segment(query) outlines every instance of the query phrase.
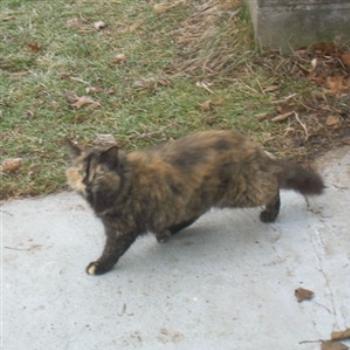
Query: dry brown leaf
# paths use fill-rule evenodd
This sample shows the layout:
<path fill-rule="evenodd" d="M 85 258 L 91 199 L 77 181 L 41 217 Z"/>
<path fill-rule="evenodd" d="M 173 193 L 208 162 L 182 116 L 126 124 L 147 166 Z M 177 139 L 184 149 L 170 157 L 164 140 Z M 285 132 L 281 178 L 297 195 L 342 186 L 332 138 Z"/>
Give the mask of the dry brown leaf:
<path fill-rule="evenodd" d="M 3 17 L 2 16 L 1 21 L 8 21 L 16 19 L 16 17 L 12 15 L 8 15 L 8 16 Z"/>
<path fill-rule="evenodd" d="M 82 21 L 79 18 L 75 17 L 74 18 L 68 19 L 65 24 L 67 28 L 74 28 L 76 29 L 82 27 L 83 25 Z"/>
<path fill-rule="evenodd" d="M 135 88 L 142 89 L 151 89 L 156 87 L 157 86 L 157 82 L 156 79 L 152 78 L 148 78 L 150 79 L 144 79 L 136 80 L 133 85 L 134 85 Z"/>
<path fill-rule="evenodd" d="M 208 100 L 200 104 L 199 105 L 201 110 L 205 112 L 210 111 L 212 109 L 213 105 L 212 101 L 210 100 Z"/>
<path fill-rule="evenodd" d="M 106 28 L 107 24 L 105 22 L 101 21 L 96 21 L 98 22 L 94 22 L 94 27 L 96 30 L 100 30 Z"/>
<path fill-rule="evenodd" d="M 104 90 L 100 87 L 90 86 L 85 89 L 86 93 L 90 94 L 99 93 L 103 91 Z"/>
<path fill-rule="evenodd" d="M 13 173 L 17 171 L 21 166 L 23 161 L 22 158 L 14 158 L 12 159 L 7 159 L 3 161 L 0 167 L 0 172 L 9 173 Z"/>
<path fill-rule="evenodd" d="M 318 62 L 317 58 L 315 58 L 311 60 L 311 64 L 312 70 L 315 70 L 317 66 Z"/>
<path fill-rule="evenodd" d="M 350 52 L 347 52 L 341 55 L 341 59 L 344 64 L 345 65 L 350 66 Z"/>
<path fill-rule="evenodd" d="M 263 91 L 264 93 L 269 92 L 273 92 L 278 90 L 279 88 L 279 86 L 277 85 L 271 85 L 263 89 Z"/>
<path fill-rule="evenodd" d="M 255 116 L 256 117 L 258 121 L 263 121 L 270 118 L 271 116 L 271 114 L 270 113 L 264 112 L 265 113 L 260 113 Z"/>
<path fill-rule="evenodd" d="M 66 97 L 67 102 L 71 104 L 77 101 L 78 97 L 74 92 L 70 91 L 66 91 L 64 94 L 65 99 Z"/>
<path fill-rule="evenodd" d="M 112 88 L 110 88 L 106 90 L 106 92 L 108 95 L 112 95 L 115 94 L 115 90 Z"/>
<path fill-rule="evenodd" d="M 335 127 L 339 127 L 341 123 L 341 122 L 339 117 L 335 115 L 332 115 L 328 116 L 326 120 L 326 124 L 327 126 L 335 128 Z"/>
<path fill-rule="evenodd" d="M 112 62 L 118 64 L 123 63 L 127 61 L 127 58 L 125 54 L 118 54 L 114 56 L 112 60 Z"/>
<path fill-rule="evenodd" d="M 339 340 L 350 339 L 350 328 L 348 328 L 342 331 L 333 331 L 331 334 L 331 339 L 334 340 Z"/>
<path fill-rule="evenodd" d="M 171 85 L 171 81 L 167 79 L 159 79 L 157 83 L 161 86 L 167 86 Z"/>
<path fill-rule="evenodd" d="M 179 5 L 184 3 L 186 1 L 182 0 L 179 0 L 174 2 L 174 1 L 165 2 L 153 5 L 153 11 L 157 14 L 161 14 L 166 12 Z"/>
<path fill-rule="evenodd" d="M 202 103 L 199 104 L 200 109 L 204 112 L 210 111 L 211 110 L 216 106 L 222 105 L 224 101 L 223 100 L 222 98 L 217 98 L 219 99 L 211 99 L 207 100 Z"/>
<path fill-rule="evenodd" d="M 301 302 L 305 300 L 311 300 L 314 296 L 314 292 L 310 290 L 302 288 L 299 288 L 294 291 L 296 292 L 294 292 L 298 302 Z"/>
<path fill-rule="evenodd" d="M 72 107 L 79 109 L 90 104 L 91 108 L 95 108 L 100 107 L 100 103 L 87 96 L 80 96 L 82 97 L 77 97 L 76 101 L 73 103 L 71 103 Z"/>
<path fill-rule="evenodd" d="M 138 29 L 144 24 L 144 20 L 142 19 L 137 21 L 136 21 L 131 25 L 127 27 L 127 32 L 132 33 Z"/>
<path fill-rule="evenodd" d="M 272 122 L 279 122 L 283 121 L 287 119 L 294 114 L 295 114 L 295 111 L 288 111 L 290 112 L 283 113 L 276 116 L 271 119 Z"/>
<path fill-rule="evenodd" d="M 27 44 L 27 46 L 32 52 L 36 53 L 40 51 L 41 50 L 41 46 L 37 43 L 36 42 L 32 42 L 32 43 Z"/>
<path fill-rule="evenodd" d="M 337 342 L 331 341 L 322 341 L 321 344 L 321 350 L 347 350 L 349 349 L 345 344 Z"/>
<path fill-rule="evenodd" d="M 347 87 L 346 82 L 344 77 L 339 75 L 337 76 L 327 77 L 326 82 L 326 86 L 330 91 L 330 92 L 334 94 L 338 94 L 342 92 L 347 89 Z"/>
<path fill-rule="evenodd" d="M 202 88 L 209 92 L 213 94 L 214 93 L 213 90 L 210 89 L 210 85 L 211 86 L 214 84 L 206 81 L 197 81 L 195 85 L 200 88 Z"/>

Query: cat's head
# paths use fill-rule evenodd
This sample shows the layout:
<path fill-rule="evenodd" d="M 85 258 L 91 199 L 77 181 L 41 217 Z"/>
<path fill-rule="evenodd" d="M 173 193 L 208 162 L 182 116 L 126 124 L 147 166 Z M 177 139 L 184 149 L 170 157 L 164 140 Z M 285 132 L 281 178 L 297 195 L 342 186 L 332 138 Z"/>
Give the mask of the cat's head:
<path fill-rule="evenodd" d="M 126 166 L 126 154 L 116 145 L 105 147 L 100 147 L 85 149 L 70 141 L 66 141 L 72 156 L 71 164 L 66 171 L 66 175 L 68 184 L 72 189 L 80 194 L 87 199 L 90 204 L 98 210 L 112 204 L 121 190 L 124 181 Z"/>

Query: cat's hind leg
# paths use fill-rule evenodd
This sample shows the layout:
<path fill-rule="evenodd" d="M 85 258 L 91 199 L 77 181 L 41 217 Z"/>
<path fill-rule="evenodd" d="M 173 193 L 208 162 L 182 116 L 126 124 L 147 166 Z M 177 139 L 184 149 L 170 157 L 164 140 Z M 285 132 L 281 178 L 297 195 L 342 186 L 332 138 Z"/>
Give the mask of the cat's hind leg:
<path fill-rule="evenodd" d="M 168 241 L 172 234 L 171 233 L 168 229 L 158 232 L 155 232 L 155 234 L 156 238 L 159 243 L 164 243 Z"/>
<path fill-rule="evenodd" d="M 171 235 L 177 234 L 178 233 L 189 226 L 193 224 L 199 217 L 195 217 L 193 218 L 185 221 L 178 224 L 173 225 L 167 229 L 170 231 Z"/>
<path fill-rule="evenodd" d="M 279 213 L 281 203 L 280 202 L 280 197 L 279 190 L 278 190 L 276 195 L 270 202 L 266 204 L 265 208 L 260 214 L 260 219 L 261 221 L 266 223 L 273 222 L 275 221 Z"/>

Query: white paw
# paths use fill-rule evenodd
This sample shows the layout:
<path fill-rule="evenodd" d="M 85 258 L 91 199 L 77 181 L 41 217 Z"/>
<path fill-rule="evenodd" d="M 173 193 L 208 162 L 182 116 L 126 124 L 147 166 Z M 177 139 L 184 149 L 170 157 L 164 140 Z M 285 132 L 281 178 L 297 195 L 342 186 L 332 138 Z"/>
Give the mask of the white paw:
<path fill-rule="evenodd" d="M 87 274 L 91 275 L 95 275 L 96 273 L 96 264 L 94 263 L 90 263 L 86 269 Z"/>

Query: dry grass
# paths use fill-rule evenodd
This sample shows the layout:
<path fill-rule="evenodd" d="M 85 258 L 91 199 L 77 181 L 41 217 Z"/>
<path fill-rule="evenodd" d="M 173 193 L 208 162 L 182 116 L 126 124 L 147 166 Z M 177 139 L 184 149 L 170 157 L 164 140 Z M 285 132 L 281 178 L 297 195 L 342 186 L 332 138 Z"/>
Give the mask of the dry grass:
<path fill-rule="evenodd" d="M 209 0 L 205 1 L 193 2 L 191 14 L 173 33 L 177 45 L 179 49 L 178 59 L 174 62 L 173 67 L 174 71 L 179 74 L 186 74 L 192 77 L 201 78 L 216 78 L 225 79 L 230 77 L 236 73 L 242 63 L 250 59 L 254 54 L 252 35 L 250 25 L 248 19 L 247 9 L 241 5 L 239 1 L 229 0 Z"/>
<path fill-rule="evenodd" d="M 349 142 L 349 99 L 348 86 L 349 68 L 341 57 L 348 48 L 334 49 L 316 48 L 297 52 L 287 57 L 275 52 L 259 52 L 255 49 L 248 15 L 245 7 L 235 0 L 189 0 L 175 1 L 108 0 L 68 2 L 64 0 L 50 1 L 2 0 L 0 4 L 0 135 L 0 161 L 10 158 L 23 158 L 23 163 L 16 173 L 0 174 L 1 198 L 48 193 L 65 188 L 64 170 L 66 161 L 63 141 L 67 136 L 91 144 L 98 134 L 111 134 L 128 150 L 150 145 L 183 135 L 193 131 L 214 128 L 236 128 L 265 144 L 268 149 L 280 155 L 303 158 L 342 142 Z M 98 31 L 93 24 L 101 20 L 108 25 Z"/>

